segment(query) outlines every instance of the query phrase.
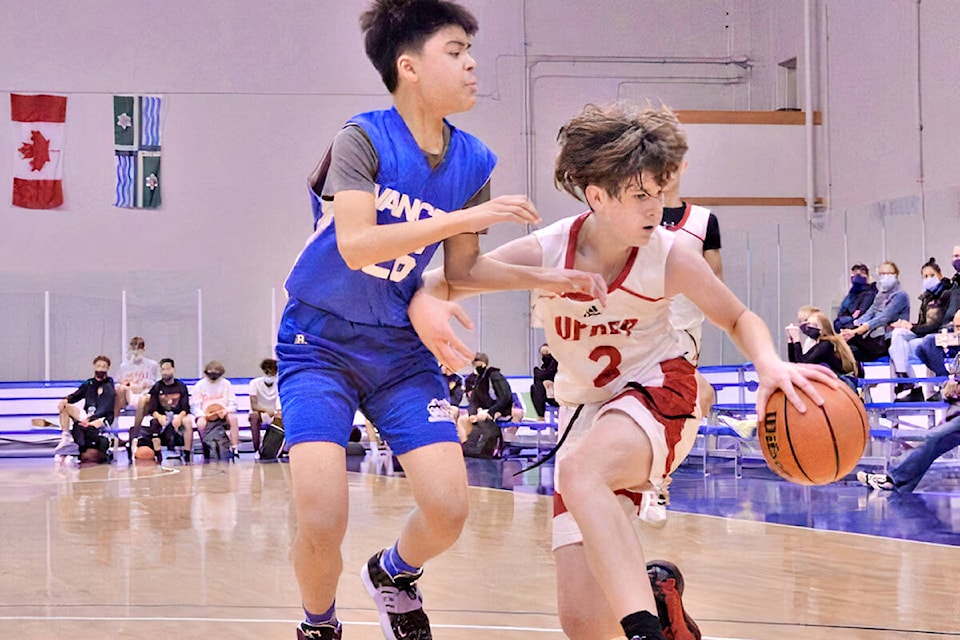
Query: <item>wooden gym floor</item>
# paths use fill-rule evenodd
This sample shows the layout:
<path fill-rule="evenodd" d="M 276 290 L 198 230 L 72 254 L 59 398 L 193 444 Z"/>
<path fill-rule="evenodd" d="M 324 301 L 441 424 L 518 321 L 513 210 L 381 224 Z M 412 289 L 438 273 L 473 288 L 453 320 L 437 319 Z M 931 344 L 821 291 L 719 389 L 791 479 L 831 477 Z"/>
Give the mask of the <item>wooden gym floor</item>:
<path fill-rule="evenodd" d="M 176 467 L 105 465 L 57 470 L 50 459 L 4 460 L 0 469 L 0 637 L 21 640 L 128 638 L 133 640 L 163 638 L 292 639 L 301 613 L 288 551 L 295 520 L 288 496 L 289 470 L 287 464 L 213 464 Z M 707 638 L 754 640 L 909 640 L 960 637 L 960 551 L 958 547 L 673 511 L 665 529 L 644 532 L 648 558 L 669 558 L 683 568 L 687 584 L 685 602 Z M 563 638 L 556 618 L 555 585 L 549 542 L 550 496 L 531 491 L 471 488 L 471 514 L 463 536 L 451 551 L 430 563 L 421 584 L 437 640 L 549 640 Z M 413 502 L 404 478 L 350 473 L 351 518 L 344 549 L 345 570 L 337 605 L 348 640 L 382 639 L 374 609 L 359 580 L 359 568 L 375 550 L 391 543 Z"/>

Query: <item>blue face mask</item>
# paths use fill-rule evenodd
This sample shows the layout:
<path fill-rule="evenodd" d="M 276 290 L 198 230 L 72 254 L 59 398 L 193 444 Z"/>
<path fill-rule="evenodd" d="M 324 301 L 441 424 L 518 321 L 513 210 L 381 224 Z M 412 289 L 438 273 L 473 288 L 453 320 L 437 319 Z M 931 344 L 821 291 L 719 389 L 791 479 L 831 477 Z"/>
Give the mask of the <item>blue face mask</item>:
<path fill-rule="evenodd" d="M 940 279 L 934 276 L 923 279 L 923 286 L 926 291 L 931 292 L 940 284 Z"/>
<path fill-rule="evenodd" d="M 897 282 L 897 276 L 894 274 L 881 274 L 878 279 L 878 285 L 881 290 L 886 291 L 892 288 Z"/>
<path fill-rule="evenodd" d="M 862 275 L 859 274 L 851 276 L 851 284 L 854 286 L 863 286 L 867 284 L 867 278 Z"/>

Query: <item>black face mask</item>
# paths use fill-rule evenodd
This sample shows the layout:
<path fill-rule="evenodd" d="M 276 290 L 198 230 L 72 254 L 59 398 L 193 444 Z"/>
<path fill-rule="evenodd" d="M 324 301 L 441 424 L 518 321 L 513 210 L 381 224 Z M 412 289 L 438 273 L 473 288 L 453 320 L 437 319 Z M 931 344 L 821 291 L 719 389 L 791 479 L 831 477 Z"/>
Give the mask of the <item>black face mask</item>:
<path fill-rule="evenodd" d="M 223 375 L 222 372 L 210 371 L 209 372 L 205 372 L 206 377 L 208 377 L 211 381 L 215 381 L 217 380 Z"/>
<path fill-rule="evenodd" d="M 174 378 L 173 374 L 168 376 L 161 376 L 162 381 L 166 384 L 170 384 L 173 380 Z"/>
<path fill-rule="evenodd" d="M 812 339 L 817 340 L 821 337 L 821 329 L 815 326 L 807 324 L 802 324 L 799 328 L 802 333 Z"/>
<path fill-rule="evenodd" d="M 101 381 L 105 380 L 107 376 L 107 372 L 103 371 L 95 371 L 94 374 L 94 378 L 99 381 Z"/>
<path fill-rule="evenodd" d="M 477 375 L 479 376 L 483 374 L 485 370 L 486 366 L 480 365 L 482 366 L 477 366 L 475 369 Z"/>

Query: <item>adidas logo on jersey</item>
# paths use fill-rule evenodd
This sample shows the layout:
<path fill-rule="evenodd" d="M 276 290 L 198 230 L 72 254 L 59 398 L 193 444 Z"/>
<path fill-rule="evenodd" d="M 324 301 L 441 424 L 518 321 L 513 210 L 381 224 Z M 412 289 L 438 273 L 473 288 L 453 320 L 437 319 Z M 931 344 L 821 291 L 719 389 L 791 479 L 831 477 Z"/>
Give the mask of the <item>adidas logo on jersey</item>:
<path fill-rule="evenodd" d="M 583 317 L 589 317 L 599 315 L 602 313 L 596 305 L 592 305 L 587 309 L 583 315 Z"/>

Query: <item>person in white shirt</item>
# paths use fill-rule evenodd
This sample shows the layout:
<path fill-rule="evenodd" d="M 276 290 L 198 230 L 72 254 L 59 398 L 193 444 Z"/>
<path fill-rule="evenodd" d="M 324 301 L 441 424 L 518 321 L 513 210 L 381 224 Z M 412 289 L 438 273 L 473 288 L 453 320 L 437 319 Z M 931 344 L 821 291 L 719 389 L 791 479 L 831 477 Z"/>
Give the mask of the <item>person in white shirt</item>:
<path fill-rule="evenodd" d="M 127 408 L 135 410 L 135 427 L 141 427 L 149 397 L 149 391 L 159 378 L 159 366 L 156 361 L 144 356 L 145 348 L 145 340 L 139 336 L 135 336 L 130 341 L 127 359 L 121 364 L 115 386 L 116 393 L 114 411 L 115 419 L 119 419 L 122 411 Z"/>
<path fill-rule="evenodd" d="M 232 385 L 228 379 L 224 377 L 225 369 L 223 364 L 216 360 L 212 360 L 204 366 L 204 377 L 197 381 L 190 394 L 191 413 L 196 416 L 197 428 L 202 437 L 208 423 L 218 420 L 226 420 L 229 426 L 229 436 L 231 449 L 235 456 L 238 455 L 239 429 L 236 400 Z"/>
<path fill-rule="evenodd" d="M 261 442 L 260 435 L 261 425 L 270 423 L 281 416 L 280 401 L 276 382 L 278 367 L 277 360 L 268 358 L 261 361 L 260 368 L 264 375 L 251 380 L 249 388 L 250 411 L 249 415 L 252 443 L 255 452 L 259 451 Z"/>

